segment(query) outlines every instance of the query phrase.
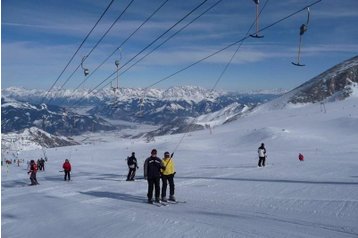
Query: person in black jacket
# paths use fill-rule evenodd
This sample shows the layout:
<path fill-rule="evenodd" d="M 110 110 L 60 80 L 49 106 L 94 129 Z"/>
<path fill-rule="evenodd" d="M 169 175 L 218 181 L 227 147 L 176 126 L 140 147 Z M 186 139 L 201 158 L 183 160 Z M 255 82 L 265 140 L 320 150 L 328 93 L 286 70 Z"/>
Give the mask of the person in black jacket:
<path fill-rule="evenodd" d="M 165 166 L 163 165 L 162 160 L 157 157 L 157 151 L 158 150 L 154 149 L 151 152 L 151 156 L 146 159 L 144 165 L 144 178 L 147 180 L 148 184 L 148 194 L 147 192 L 148 203 L 153 203 L 153 186 L 155 189 L 155 202 L 160 202 L 159 198 L 160 196 L 160 185 L 161 169 L 165 169 Z"/>
<path fill-rule="evenodd" d="M 137 164 L 137 160 L 135 156 L 135 152 L 132 152 L 132 156 L 127 158 L 127 163 L 129 170 L 127 177 L 127 180 L 125 181 L 134 181 L 134 178 L 136 173 L 136 169 L 139 168 Z"/>

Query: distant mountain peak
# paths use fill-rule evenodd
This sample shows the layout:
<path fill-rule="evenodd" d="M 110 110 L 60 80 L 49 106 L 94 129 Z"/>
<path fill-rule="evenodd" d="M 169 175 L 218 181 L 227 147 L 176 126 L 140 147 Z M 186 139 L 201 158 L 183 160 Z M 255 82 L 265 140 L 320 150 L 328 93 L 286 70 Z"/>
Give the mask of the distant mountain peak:
<path fill-rule="evenodd" d="M 293 104 L 302 103 L 313 103 L 320 102 L 326 100 L 330 100 L 331 97 L 335 99 L 343 99 L 348 97 L 351 95 L 352 91 L 350 86 L 354 83 L 358 83 L 358 56 L 356 56 L 339 64 L 331 68 L 310 80 L 297 88 L 290 92 L 291 96 L 288 102 Z"/>

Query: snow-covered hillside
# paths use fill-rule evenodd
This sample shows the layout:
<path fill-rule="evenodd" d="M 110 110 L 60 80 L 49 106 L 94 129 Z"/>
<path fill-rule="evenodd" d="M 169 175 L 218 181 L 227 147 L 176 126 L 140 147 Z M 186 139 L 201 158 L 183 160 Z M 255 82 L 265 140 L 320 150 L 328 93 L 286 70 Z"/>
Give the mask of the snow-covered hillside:
<path fill-rule="evenodd" d="M 210 135 L 209 130 L 157 137 L 150 144 L 142 140 L 108 137 L 106 143 L 96 142 L 86 145 L 50 149 L 46 151 L 49 160 L 46 164 L 46 171 L 38 173 L 39 186 L 28 186 L 27 164 L 2 166 L 2 237 L 20 238 L 63 238 L 160 237 L 164 238 L 183 237 L 230 237 L 315 238 L 358 237 L 358 148 L 355 141 L 358 137 L 358 94 L 354 87 L 352 95 L 345 100 L 325 103 L 325 112 L 320 103 L 283 107 L 277 111 L 263 105 L 257 110 L 231 123 L 215 128 Z M 161 156 L 166 151 L 175 151 L 174 158 L 177 172 L 175 178 L 177 200 L 187 202 L 161 207 L 146 204 L 147 184 L 143 177 L 143 163 L 152 148 L 157 148 Z M 127 168 L 125 159 L 132 151 L 136 152 L 140 165 L 136 182 L 125 182 Z M 257 148 L 263 141 L 266 146 L 268 155 L 266 168 L 257 168 Z M 71 182 L 63 182 L 62 164 L 66 158 L 70 159 L 73 169 Z M 19 159 L 38 159 L 43 153 L 39 150 L 21 152 Z M 304 163 L 298 160 L 298 153 L 303 153 L 305 157 Z"/>

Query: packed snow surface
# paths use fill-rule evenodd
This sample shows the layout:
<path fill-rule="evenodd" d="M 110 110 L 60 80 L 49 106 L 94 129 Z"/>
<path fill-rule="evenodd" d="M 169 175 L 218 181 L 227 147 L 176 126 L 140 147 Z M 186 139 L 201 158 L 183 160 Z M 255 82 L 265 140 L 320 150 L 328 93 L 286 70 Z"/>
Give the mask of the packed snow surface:
<path fill-rule="evenodd" d="M 26 162 L 18 165 L 2 166 L 2 238 L 81 238 L 142 237 L 152 238 L 195 237 L 231 237 L 314 238 L 358 237 L 358 96 L 339 102 L 326 103 L 324 112 L 321 104 L 303 105 L 299 107 L 286 107 L 274 110 L 264 107 L 234 122 L 215 128 L 210 135 L 208 130 L 193 133 L 156 137 L 154 142 L 147 143 L 142 139 L 135 140 L 121 139 L 112 134 L 104 140 L 84 145 L 51 149 L 46 150 L 49 161 L 45 164 L 46 171 L 38 171 L 39 186 L 29 186 L 26 161 L 40 158 L 44 153 L 40 150 L 22 151 L 18 157 Z M 175 152 L 173 159 L 176 165 L 175 185 L 177 200 L 186 202 L 162 207 L 146 204 L 147 183 L 143 178 L 143 162 L 153 148 L 157 148 L 160 156 L 166 151 Z M 126 182 L 127 167 L 125 159 L 132 151 L 136 152 L 140 167 L 137 173 L 137 181 Z M 257 168 L 257 149 L 263 141 L 266 146 L 268 155 L 266 167 Z M 68 158 L 72 164 L 72 182 L 63 182 L 62 163 Z M 298 161 L 298 153 L 304 153 L 305 161 Z"/>

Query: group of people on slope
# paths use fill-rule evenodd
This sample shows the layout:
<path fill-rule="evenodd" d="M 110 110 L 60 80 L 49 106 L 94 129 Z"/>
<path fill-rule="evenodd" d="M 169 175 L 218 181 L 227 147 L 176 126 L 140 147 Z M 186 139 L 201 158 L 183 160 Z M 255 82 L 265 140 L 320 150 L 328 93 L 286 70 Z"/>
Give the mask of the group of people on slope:
<path fill-rule="evenodd" d="M 157 155 L 157 150 L 153 149 L 151 152 L 151 156 L 146 159 L 144 165 L 144 177 L 147 181 L 148 185 L 148 194 L 147 192 L 148 203 L 153 203 L 153 188 L 155 191 L 155 202 L 159 202 L 161 201 L 165 202 L 170 201 L 175 201 L 175 195 L 174 197 L 175 190 L 174 179 L 175 171 L 174 162 L 172 158 L 174 156 L 168 152 L 164 152 L 164 158 L 161 160 Z M 168 183 L 170 188 L 169 195 L 169 199 L 166 198 L 167 189 Z M 162 181 L 162 188 L 160 191 L 160 178 Z"/>
<path fill-rule="evenodd" d="M 168 152 L 163 153 L 165 158 L 161 159 L 157 156 L 157 150 L 153 149 L 151 152 L 151 156 L 146 159 L 144 163 L 144 177 L 147 181 L 148 185 L 148 190 L 147 197 L 149 203 L 164 201 L 164 202 L 171 201 L 175 201 L 175 195 L 174 197 L 175 188 L 174 181 L 175 169 L 173 159 L 172 160 L 173 155 Z M 131 156 L 127 158 L 127 163 L 129 171 L 127 177 L 126 181 L 134 181 L 135 179 L 136 169 L 139 169 L 137 160 L 133 151 Z M 169 184 L 169 198 L 166 197 L 168 184 Z M 155 200 L 153 200 L 153 189 L 155 192 Z M 162 180 L 162 189 L 160 189 L 160 180 Z"/>
<path fill-rule="evenodd" d="M 37 164 L 36 164 L 34 160 L 31 160 L 30 162 L 28 174 L 30 174 L 30 178 L 31 184 L 29 185 L 37 185 L 39 184 L 37 180 L 37 173 L 38 169 L 39 169 Z M 63 172 L 65 173 L 64 177 L 64 181 L 66 181 L 68 179 L 69 182 L 70 180 L 71 165 L 68 159 L 67 158 L 63 164 Z"/>
<path fill-rule="evenodd" d="M 261 143 L 261 145 L 258 149 L 259 160 L 258 163 L 258 167 L 265 167 L 266 157 L 267 159 L 267 153 L 264 143 Z M 300 160 L 298 161 L 304 161 L 304 158 L 303 154 L 299 153 L 298 159 Z"/>

